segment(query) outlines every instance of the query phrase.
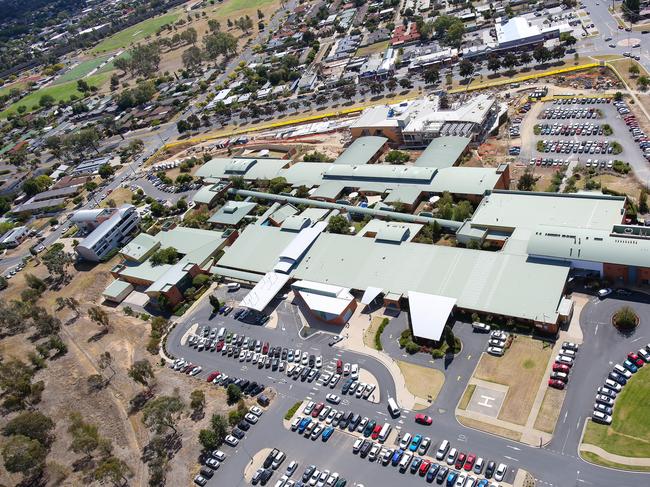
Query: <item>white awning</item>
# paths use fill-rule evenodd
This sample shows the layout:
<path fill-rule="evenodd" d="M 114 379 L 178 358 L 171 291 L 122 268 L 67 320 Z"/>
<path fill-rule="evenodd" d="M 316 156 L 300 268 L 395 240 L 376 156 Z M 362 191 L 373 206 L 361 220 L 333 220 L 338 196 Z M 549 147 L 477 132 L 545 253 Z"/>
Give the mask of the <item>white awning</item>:
<path fill-rule="evenodd" d="M 362 297 L 361 302 L 362 304 L 367 305 L 371 303 L 383 290 L 384 289 L 380 288 L 370 286 L 368 287 L 367 287 Z"/>
<path fill-rule="evenodd" d="M 268 272 L 242 300 L 240 306 L 255 310 L 261 312 L 278 293 L 291 277 L 289 275 L 272 272 Z"/>
<path fill-rule="evenodd" d="M 453 298 L 417 292 L 409 290 L 408 294 L 411 322 L 414 336 L 437 341 L 441 338 L 444 328 L 457 300 Z"/>

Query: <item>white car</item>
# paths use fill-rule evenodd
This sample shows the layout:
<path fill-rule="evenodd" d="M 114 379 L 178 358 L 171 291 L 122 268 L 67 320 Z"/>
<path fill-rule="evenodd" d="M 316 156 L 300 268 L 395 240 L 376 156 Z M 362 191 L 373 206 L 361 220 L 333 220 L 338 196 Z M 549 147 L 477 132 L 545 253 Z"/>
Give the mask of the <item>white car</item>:
<path fill-rule="evenodd" d="M 598 291 L 598 296 L 599 298 L 603 298 L 607 296 L 612 293 L 612 290 L 609 288 L 603 288 Z"/>
<path fill-rule="evenodd" d="M 238 445 L 239 441 L 237 438 L 232 435 L 228 435 L 224 438 L 224 442 L 230 446 L 235 447 Z"/>
<path fill-rule="evenodd" d="M 604 381 L 604 385 L 608 388 L 613 390 L 618 393 L 619 392 L 621 392 L 622 388 L 621 384 L 618 383 L 608 378 Z"/>
<path fill-rule="evenodd" d="M 600 411 L 594 411 L 592 414 L 592 420 L 596 422 L 609 425 L 612 421 L 612 417 Z"/>
<path fill-rule="evenodd" d="M 302 420 L 303 419 L 302 416 L 296 416 L 292 421 L 290 427 L 291 431 L 296 431 L 299 425 L 299 424 Z"/>
<path fill-rule="evenodd" d="M 401 438 L 399 444 L 399 448 L 403 450 L 407 449 L 410 443 L 412 436 L 410 433 L 406 432 Z"/>
<path fill-rule="evenodd" d="M 364 440 L 361 438 L 360 438 L 356 440 L 355 441 L 353 445 L 353 453 L 358 453 L 362 445 Z"/>
<path fill-rule="evenodd" d="M 504 348 L 501 347 L 491 346 L 487 348 L 487 353 L 496 356 L 503 356 L 505 352 Z"/>
<path fill-rule="evenodd" d="M 507 465 L 503 463 L 499 464 L 494 474 L 494 479 L 499 482 L 503 481 L 504 478 L 507 472 Z"/>
<path fill-rule="evenodd" d="M 323 361 L 322 356 L 317 356 L 315 360 L 315 367 L 317 368 L 321 368 L 322 366 Z"/>
<path fill-rule="evenodd" d="M 350 377 L 354 380 L 358 380 L 359 374 L 359 368 L 358 364 L 352 364 L 351 366 Z"/>
<path fill-rule="evenodd" d="M 197 366 L 196 368 L 195 366 L 189 374 L 191 376 L 195 376 L 199 374 L 202 370 L 202 368 L 201 366 Z"/>
<path fill-rule="evenodd" d="M 249 412 L 259 417 L 260 416 L 263 414 L 263 410 L 257 406 L 252 406 L 249 410 Z"/>
<path fill-rule="evenodd" d="M 306 415 L 310 415 L 312 412 L 315 406 L 315 404 L 313 401 L 309 401 L 305 407 L 304 406 L 303 413 Z"/>
<path fill-rule="evenodd" d="M 632 373 L 628 370 L 619 364 L 615 364 L 613 368 L 615 372 L 619 373 L 619 374 L 624 376 L 626 379 L 630 379 L 632 377 Z"/>
<path fill-rule="evenodd" d="M 341 398 L 337 395 L 332 393 L 330 393 L 326 395 L 326 400 L 331 403 L 334 404 L 338 404 L 341 402 Z"/>
<path fill-rule="evenodd" d="M 500 330 L 495 330 L 491 331 L 490 336 L 491 338 L 504 340 L 508 338 L 509 334 L 507 332 Z"/>
<path fill-rule="evenodd" d="M 256 415 L 251 413 L 247 413 L 244 417 L 245 420 L 251 424 L 255 424 L 257 423 L 259 419 Z"/>
<path fill-rule="evenodd" d="M 571 366 L 573 365 L 574 359 L 565 355 L 557 355 L 555 359 L 555 362 Z"/>
<path fill-rule="evenodd" d="M 308 365 L 309 361 L 309 355 L 306 351 L 302 353 L 302 355 L 301 364 L 305 366 Z"/>

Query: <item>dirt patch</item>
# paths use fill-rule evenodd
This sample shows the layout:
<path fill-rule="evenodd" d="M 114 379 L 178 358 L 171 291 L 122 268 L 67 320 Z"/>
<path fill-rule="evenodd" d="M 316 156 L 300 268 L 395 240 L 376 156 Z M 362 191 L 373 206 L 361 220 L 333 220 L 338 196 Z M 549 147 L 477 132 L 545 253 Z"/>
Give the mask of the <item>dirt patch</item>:
<path fill-rule="evenodd" d="M 476 387 L 476 385 L 474 384 L 469 384 L 465 390 L 458 405 L 458 409 L 465 410 L 467 407 L 471 399 L 473 394 Z"/>
<path fill-rule="evenodd" d="M 516 441 L 520 441 L 521 437 L 521 433 L 487 423 L 463 416 L 457 416 L 458 421 L 462 424 L 466 426 L 490 433 Z"/>
<path fill-rule="evenodd" d="M 126 203 L 131 203 L 131 199 L 133 192 L 129 189 L 120 187 L 111 192 L 107 197 L 107 198 L 100 203 L 100 207 L 108 207 L 110 202 L 114 203 L 115 207 L 118 207 Z"/>
<path fill-rule="evenodd" d="M 426 399 L 432 402 L 434 402 L 444 383 L 445 377 L 443 373 L 436 369 L 421 366 L 402 361 L 395 361 L 404 376 L 406 388 L 414 395 L 422 399 Z"/>
<path fill-rule="evenodd" d="M 551 434 L 553 434 L 561 409 L 566 393 L 563 391 L 549 387 L 547 389 L 541 406 L 534 424 L 535 429 Z"/>
<path fill-rule="evenodd" d="M 520 425 L 525 425 L 539 387 L 540 382 L 543 378 L 552 350 L 541 341 L 522 336 L 516 336 L 503 357 L 495 357 L 484 353 L 475 371 L 474 377 L 487 381 L 508 386 L 509 389 L 498 417 L 498 419 Z"/>
<path fill-rule="evenodd" d="M 599 173 L 594 176 L 591 179 L 600 183 L 601 188 L 605 187 L 620 193 L 626 194 L 634 200 L 637 201 L 641 190 L 643 187 L 632 173 L 625 176 L 621 176 L 614 174 L 603 174 Z M 577 181 L 576 186 L 579 189 L 584 189 L 586 182 L 588 178 L 582 175 L 581 179 Z"/>

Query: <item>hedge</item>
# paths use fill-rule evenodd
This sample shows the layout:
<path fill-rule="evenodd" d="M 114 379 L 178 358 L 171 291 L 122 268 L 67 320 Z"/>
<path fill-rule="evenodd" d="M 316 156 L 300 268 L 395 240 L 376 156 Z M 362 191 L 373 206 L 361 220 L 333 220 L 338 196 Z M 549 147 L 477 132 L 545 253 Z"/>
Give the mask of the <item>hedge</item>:
<path fill-rule="evenodd" d="M 285 420 L 290 420 L 294 415 L 300 406 L 302 401 L 298 401 L 288 410 L 284 417 Z"/>

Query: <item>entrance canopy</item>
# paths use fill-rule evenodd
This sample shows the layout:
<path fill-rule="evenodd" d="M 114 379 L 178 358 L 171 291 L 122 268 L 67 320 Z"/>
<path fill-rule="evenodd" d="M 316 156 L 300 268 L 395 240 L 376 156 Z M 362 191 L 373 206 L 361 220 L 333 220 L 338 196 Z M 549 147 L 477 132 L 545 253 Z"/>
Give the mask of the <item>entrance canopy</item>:
<path fill-rule="evenodd" d="M 453 298 L 412 291 L 408 291 L 408 295 L 411 321 L 414 336 L 431 340 L 437 341 L 441 338 L 444 328 L 457 300 Z"/>
<path fill-rule="evenodd" d="M 382 288 L 374 287 L 371 286 L 367 287 L 362 297 L 361 302 L 361 303 L 365 305 L 369 305 L 383 290 Z"/>
<path fill-rule="evenodd" d="M 244 298 L 241 302 L 240 306 L 255 310 L 261 312 L 278 293 L 288 281 L 290 277 L 289 275 L 273 272 L 267 272 L 264 276 Z"/>

